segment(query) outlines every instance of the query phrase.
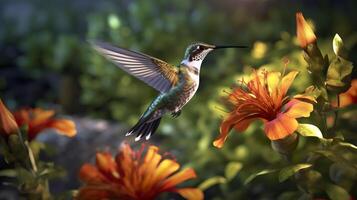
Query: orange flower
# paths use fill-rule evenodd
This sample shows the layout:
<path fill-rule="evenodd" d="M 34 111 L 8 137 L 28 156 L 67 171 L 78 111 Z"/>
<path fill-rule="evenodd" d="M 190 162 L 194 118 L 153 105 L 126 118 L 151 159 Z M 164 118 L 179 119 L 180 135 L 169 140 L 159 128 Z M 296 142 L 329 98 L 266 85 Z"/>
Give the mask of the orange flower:
<path fill-rule="evenodd" d="M 265 128 L 264 129 L 265 133 L 270 140 L 275 140 L 282 139 L 291 134 L 297 129 L 298 123 L 296 118 L 305 117 L 309 116 L 313 109 L 313 105 L 307 102 L 313 100 L 310 96 L 299 95 L 294 98 L 290 99 L 286 94 L 290 86 L 298 73 L 297 71 L 293 71 L 281 78 L 281 74 L 278 72 L 271 72 L 263 71 L 260 75 L 256 70 L 253 74 L 252 79 L 246 84 L 243 80 L 241 86 L 234 89 L 234 90 L 228 97 L 229 102 L 234 106 L 234 110 L 230 112 L 228 116 L 223 121 L 220 128 L 220 135 L 214 142 L 214 146 L 221 148 L 223 145 L 228 135 L 229 131 L 233 128 L 239 131 L 243 131 L 249 126 L 251 122 L 257 119 L 263 120 Z"/>
<path fill-rule="evenodd" d="M 3 103 L 1 99 L 0 100 L 0 134 L 7 135 L 9 135 L 13 133 L 16 133 L 18 129 L 17 123 L 15 121 L 14 117 L 11 113 L 6 107 Z"/>
<path fill-rule="evenodd" d="M 341 93 L 339 96 L 340 100 L 340 107 L 344 107 L 352 104 L 356 104 L 357 102 L 357 79 L 353 79 L 351 83 L 351 87 L 345 93 Z"/>
<path fill-rule="evenodd" d="M 309 44 L 313 43 L 316 41 L 316 37 L 312 29 L 308 23 L 305 20 L 302 13 L 301 12 L 297 12 L 299 13 L 296 13 L 297 32 L 297 37 L 302 48 L 306 48 Z"/>
<path fill-rule="evenodd" d="M 56 130 L 60 134 L 67 135 L 65 136 L 71 137 L 76 134 L 76 128 L 74 122 L 70 120 L 62 119 L 55 119 L 54 116 L 55 112 L 52 110 L 45 110 L 38 108 L 33 109 L 22 109 L 14 113 L 13 113 L 18 126 L 28 125 L 28 139 L 31 140 L 35 138 L 39 133 L 45 129 L 52 128 Z"/>
<path fill-rule="evenodd" d="M 158 152 L 158 147 L 154 146 L 150 146 L 143 157 L 144 148 L 139 151 L 133 151 L 128 144 L 124 144 L 115 159 L 110 154 L 105 152 L 96 154 L 96 165 L 84 164 L 80 170 L 79 177 L 86 184 L 80 189 L 76 198 L 80 200 L 93 200 L 110 199 L 133 200 L 153 200 L 159 195 L 164 192 L 175 192 L 187 199 L 194 200 L 199 200 L 203 199 L 203 195 L 202 191 L 196 188 L 176 188 L 177 185 L 185 181 L 196 177 L 194 170 L 189 168 L 177 172 L 180 167 L 178 163 L 170 159 L 164 159 Z"/>

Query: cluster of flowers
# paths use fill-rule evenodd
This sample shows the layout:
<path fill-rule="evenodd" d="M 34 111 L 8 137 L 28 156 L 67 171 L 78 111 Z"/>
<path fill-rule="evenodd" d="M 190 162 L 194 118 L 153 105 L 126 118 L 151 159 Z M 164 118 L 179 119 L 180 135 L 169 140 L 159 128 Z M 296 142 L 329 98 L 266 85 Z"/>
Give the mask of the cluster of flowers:
<path fill-rule="evenodd" d="M 291 97 L 286 95 L 288 90 L 298 73 L 297 71 L 293 71 L 283 76 L 280 72 L 254 71 L 249 82 L 240 81 L 240 85 L 234 89 L 227 98 L 228 103 L 233 104 L 233 109 L 223 121 L 220 127 L 220 135 L 214 142 L 214 146 L 221 148 L 226 140 L 229 132 L 233 128 L 240 132 L 245 130 L 255 120 L 262 120 L 264 124 L 264 131 L 267 137 L 273 141 L 283 139 L 297 131 L 298 125 L 296 118 L 305 117 L 309 117 L 313 109 L 313 103 L 317 103 L 313 96 L 305 94 L 296 95 Z M 297 38 L 301 48 L 306 49 L 311 44 L 316 44 L 317 39 L 311 27 L 306 21 L 301 13 L 296 13 L 297 31 Z M 357 103 L 357 79 L 352 80 L 350 89 L 343 93 L 339 94 L 339 107 L 342 107 Z M 338 106 L 335 102 L 333 106 Z"/>
<path fill-rule="evenodd" d="M 96 155 L 96 165 L 85 164 L 80 168 L 79 177 L 85 184 L 79 191 L 75 198 L 80 200 L 107 199 L 148 200 L 154 199 L 163 192 L 174 192 L 189 200 L 196 200 L 203 199 L 203 194 L 201 190 L 197 188 L 177 188 L 176 186 L 185 181 L 196 177 L 195 170 L 188 168 L 179 171 L 180 167 L 179 163 L 172 159 L 166 158 L 159 154 L 159 147 L 152 145 L 147 148 L 143 148 L 134 152 L 128 144 L 124 142 L 115 158 L 108 152 L 98 152 Z M 65 119 L 58 119 L 54 117 L 55 112 L 53 110 L 33 109 L 22 109 L 13 113 L 8 110 L 0 99 L 0 132 L 2 137 L 7 138 L 12 134 L 18 134 L 21 126 L 26 129 L 28 140 L 31 141 L 40 133 L 46 129 L 53 129 L 60 134 L 70 137 L 76 136 L 76 127 L 73 121 Z"/>
<path fill-rule="evenodd" d="M 150 200 L 154 199 L 164 192 L 175 192 L 187 199 L 198 200 L 203 199 L 203 192 L 197 188 L 177 188 L 176 186 L 185 181 L 196 177 L 195 171 L 190 168 L 179 170 L 181 165 L 172 159 L 166 158 L 159 154 L 159 148 L 152 145 L 134 152 L 127 143 L 123 143 L 118 152 L 114 157 L 109 152 L 97 152 L 95 165 L 87 163 L 82 166 L 79 173 L 79 179 L 85 183 L 76 194 L 76 199 L 86 200 L 93 199 L 107 199 Z M 220 127 L 220 133 L 218 137 L 213 143 L 214 147 L 222 148 L 231 130 L 244 131 L 254 120 L 262 120 L 264 124 L 264 131 L 269 140 L 275 141 L 283 139 L 293 134 L 298 128 L 297 118 L 309 117 L 316 99 L 312 95 L 302 94 L 291 96 L 287 95 L 288 90 L 298 74 L 297 70 L 286 73 L 262 71 L 253 71 L 249 81 L 241 80 L 239 86 L 234 88 L 226 99 L 232 105 L 233 109 L 223 121 Z M 25 129 L 28 141 L 33 141 L 40 132 L 50 128 L 65 136 L 72 137 L 76 135 L 76 127 L 74 121 L 56 118 L 54 110 L 32 109 L 22 109 L 13 113 L 9 111 L 0 99 L 0 134 L 6 140 L 11 134 L 16 134 Z M 304 50 L 308 45 L 316 42 L 316 36 L 305 20 L 301 13 L 297 13 L 297 37 L 301 46 Z M 353 80 L 351 88 L 347 92 L 340 94 L 340 101 L 338 106 L 343 107 L 357 102 L 357 80 Z"/>

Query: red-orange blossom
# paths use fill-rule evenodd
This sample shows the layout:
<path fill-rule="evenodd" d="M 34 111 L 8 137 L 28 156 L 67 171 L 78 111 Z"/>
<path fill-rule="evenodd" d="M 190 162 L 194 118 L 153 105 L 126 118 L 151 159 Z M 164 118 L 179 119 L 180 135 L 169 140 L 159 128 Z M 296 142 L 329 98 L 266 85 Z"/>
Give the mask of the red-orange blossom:
<path fill-rule="evenodd" d="M 39 108 L 27 109 L 21 109 L 13 113 L 16 122 L 20 127 L 26 125 L 28 129 L 27 131 L 29 140 L 33 140 L 39 133 L 46 129 L 53 129 L 60 134 L 70 137 L 76 136 L 76 127 L 74 122 L 70 120 L 64 119 L 59 119 L 55 118 L 55 112 L 52 110 L 46 110 Z"/>
<path fill-rule="evenodd" d="M 276 140 L 281 139 L 291 134 L 297 129 L 298 125 L 296 118 L 304 117 L 308 117 L 313 110 L 313 106 L 311 102 L 313 100 L 310 96 L 299 95 L 293 98 L 290 98 L 286 95 L 288 90 L 298 73 L 297 71 L 293 71 L 282 77 L 281 73 L 277 72 L 271 72 L 263 71 L 260 73 L 256 71 L 252 74 L 251 80 L 247 83 L 243 81 L 239 87 L 234 88 L 232 93 L 228 97 L 228 101 L 232 104 L 234 108 L 222 122 L 220 128 L 220 135 L 214 142 L 214 146 L 221 148 L 226 140 L 229 132 L 233 128 L 239 131 L 244 131 L 254 120 L 261 119 L 264 123 L 264 132 L 270 140 Z"/>
<path fill-rule="evenodd" d="M 80 179 L 86 184 L 80 189 L 76 198 L 80 200 L 95 200 L 110 199 L 133 200 L 155 200 L 162 192 L 174 192 L 178 193 L 185 198 L 191 200 L 203 200 L 203 194 L 201 190 L 196 188 L 176 188 L 177 185 L 185 181 L 196 177 L 195 170 L 188 168 L 178 171 L 180 166 L 176 161 L 169 159 L 164 159 L 158 152 L 158 147 L 151 145 L 143 156 L 144 149 L 137 151 L 133 151 L 128 144 L 123 144 L 119 153 L 114 159 L 110 153 L 104 152 L 96 153 L 96 165 L 88 164 L 84 164 L 80 170 Z"/>

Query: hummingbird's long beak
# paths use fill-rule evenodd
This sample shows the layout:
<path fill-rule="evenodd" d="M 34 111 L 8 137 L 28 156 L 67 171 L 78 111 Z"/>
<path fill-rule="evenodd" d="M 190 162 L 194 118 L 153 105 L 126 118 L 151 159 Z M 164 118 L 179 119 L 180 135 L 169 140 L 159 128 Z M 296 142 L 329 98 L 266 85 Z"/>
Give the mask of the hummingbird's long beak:
<path fill-rule="evenodd" d="M 248 46 L 240 45 L 220 45 L 213 47 L 213 49 L 217 49 L 230 48 L 248 48 Z"/>

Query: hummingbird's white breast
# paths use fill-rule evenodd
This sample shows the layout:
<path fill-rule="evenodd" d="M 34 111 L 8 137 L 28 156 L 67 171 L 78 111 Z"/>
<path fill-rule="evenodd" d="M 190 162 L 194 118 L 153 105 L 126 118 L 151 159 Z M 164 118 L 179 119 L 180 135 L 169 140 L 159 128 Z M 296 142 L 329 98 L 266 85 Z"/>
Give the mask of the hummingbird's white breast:
<path fill-rule="evenodd" d="M 182 59 L 181 65 L 182 65 L 193 68 L 197 69 L 199 71 L 201 67 L 202 61 L 203 60 L 195 60 L 189 61 L 189 59 L 184 59 L 183 61 Z"/>

